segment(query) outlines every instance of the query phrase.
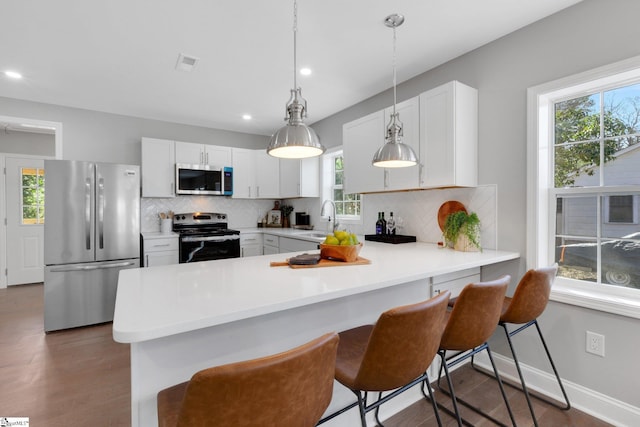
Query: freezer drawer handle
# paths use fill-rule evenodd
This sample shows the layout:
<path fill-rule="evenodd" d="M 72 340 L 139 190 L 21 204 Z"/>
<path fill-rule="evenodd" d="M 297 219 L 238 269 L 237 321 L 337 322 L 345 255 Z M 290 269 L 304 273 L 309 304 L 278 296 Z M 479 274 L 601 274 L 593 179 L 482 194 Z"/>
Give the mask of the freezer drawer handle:
<path fill-rule="evenodd" d="M 82 271 L 88 271 L 101 269 L 112 268 L 118 268 L 136 265 L 136 262 L 126 261 L 124 262 L 118 262 L 106 264 L 96 265 L 95 264 L 91 265 L 68 266 L 62 267 L 52 268 L 50 272 L 59 272 Z"/>

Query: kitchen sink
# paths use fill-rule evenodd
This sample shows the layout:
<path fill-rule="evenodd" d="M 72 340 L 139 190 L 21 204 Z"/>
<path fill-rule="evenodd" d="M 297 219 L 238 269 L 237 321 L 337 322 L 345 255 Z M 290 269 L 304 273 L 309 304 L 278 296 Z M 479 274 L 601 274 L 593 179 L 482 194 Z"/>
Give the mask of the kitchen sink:
<path fill-rule="evenodd" d="M 311 232 L 309 233 L 304 233 L 303 235 L 305 236 L 321 238 L 326 238 L 327 234 L 328 233 L 315 232 Z"/>

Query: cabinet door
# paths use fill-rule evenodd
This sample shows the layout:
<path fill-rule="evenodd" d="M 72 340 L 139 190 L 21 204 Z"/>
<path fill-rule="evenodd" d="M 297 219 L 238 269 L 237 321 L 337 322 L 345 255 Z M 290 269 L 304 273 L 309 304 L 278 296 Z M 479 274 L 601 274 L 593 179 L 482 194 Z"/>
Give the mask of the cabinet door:
<path fill-rule="evenodd" d="M 300 159 L 300 197 L 320 197 L 320 186 L 319 182 L 320 180 L 319 169 L 320 162 L 319 157 L 315 157 L 311 158 Z"/>
<path fill-rule="evenodd" d="M 234 189 L 232 198 L 243 199 L 256 198 L 255 173 L 255 159 L 254 150 L 235 148 L 232 149 L 232 164 L 234 171 L 233 180 L 234 178 Z"/>
<path fill-rule="evenodd" d="M 280 198 L 300 197 L 300 159 L 279 159 L 279 174 Z"/>
<path fill-rule="evenodd" d="M 175 171 L 174 142 L 169 140 L 156 139 L 152 138 L 142 138 L 141 145 L 141 162 L 142 184 L 142 197 L 175 197 Z"/>
<path fill-rule="evenodd" d="M 232 165 L 232 160 L 231 147 L 220 146 L 212 145 L 203 145 L 204 159 L 204 163 L 212 166 L 219 167 L 223 167 Z"/>
<path fill-rule="evenodd" d="M 244 245 L 242 246 L 241 247 L 241 257 L 259 256 L 263 254 L 263 246 L 261 245 Z"/>
<path fill-rule="evenodd" d="M 279 172 L 279 159 L 269 155 L 263 150 L 254 150 L 255 160 L 256 188 L 257 198 L 268 199 L 275 199 L 279 198 L 280 177 Z"/>
<path fill-rule="evenodd" d="M 163 265 L 179 264 L 179 251 L 164 251 L 162 252 L 156 252 L 146 253 L 144 259 L 144 266 L 149 267 Z"/>
<path fill-rule="evenodd" d="M 420 121 L 419 98 L 415 97 L 396 105 L 396 112 L 399 113 L 399 119 L 402 123 L 403 129 L 403 138 L 402 142 L 412 148 L 420 160 L 420 143 L 419 139 L 420 127 Z M 419 188 L 419 176 L 420 168 L 417 164 L 416 166 L 400 168 L 385 168 L 384 190 L 406 190 Z M 385 132 L 391 116 L 393 112 L 393 107 L 390 107 L 385 110 Z"/>
<path fill-rule="evenodd" d="M 419 184 L 424 188 L 454 186 L 477 186 L 477 91 L 458 82 L 454 81 L 420 94 L 420 153 L 422 164 L 422 171 Z"/>
<path fill-rule="evenodd" d="M 204 164 L 205 157 L 202 144 L 193 143 L 185 142 L 181 142 L 175 141 L 175 163 L 194 164 Z"/>
<path fill-rule="evenodd" d="M 360 193 L 380 191 L 384 191 L 384 169 L 372 166 L 371 161 L 375 152 L 384 142 L 384 135 L 385 127 L 383 110 L 343 125 L 343 153 L 345 164 L 345 175 L 344 188 L 346 193 Z"/>

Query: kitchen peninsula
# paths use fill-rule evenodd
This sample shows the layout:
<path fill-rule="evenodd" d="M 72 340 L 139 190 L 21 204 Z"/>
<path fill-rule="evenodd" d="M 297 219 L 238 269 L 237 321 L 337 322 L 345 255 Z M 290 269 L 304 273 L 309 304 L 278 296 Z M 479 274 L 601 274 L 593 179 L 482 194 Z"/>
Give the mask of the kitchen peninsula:
<path fill-rule="evenodd" d="M 157 426 L 156 394 L 161 389 L 187 380 L 197 371 L 211 366 L 268 355 L 291 348 L 329 331 L 339 331 L 362 324 L 374 322 L 382 311 L 395 306 L 424 300 L 431 296 L 434 278 L 449 276 L 461 271 L 479 271 L 480 267 L 519 258 L 519 253 L 488 250 L 481 252 L 457 252 L 425 243 L 411 243 L 399 245 L 367 242 L 359 255 L 370 260 L 372 264 L 327 268 L 306 268 L 270 267 L 270 261 L 282 261 L 292 255 L 280 254 L 125 270 L 120 274 L 113 327 L 115 341 L 131 344 L 132 426 Z M 353 399 L 352 394 L 337 384 L 329 411 Z M 358 419 L 357 411 L 351 411 L 325 425 L 353 425 Z M 392 401 L 380 411 L 384 419 L 397 410 Z"/>

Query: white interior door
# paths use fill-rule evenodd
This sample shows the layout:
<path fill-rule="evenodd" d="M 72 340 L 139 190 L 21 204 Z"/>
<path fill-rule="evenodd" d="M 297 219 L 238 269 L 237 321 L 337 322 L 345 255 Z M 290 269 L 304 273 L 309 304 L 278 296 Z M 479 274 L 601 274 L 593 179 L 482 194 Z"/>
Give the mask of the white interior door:
<path fill-rule="evenodd" d="M 14 285 L 40 282 L 44 280 L 43 246 L 44 240 L 44 160 L 34 158 L 16 158 L 6 157 L 6 177 L 7 243 L 7 285 Z"/>

